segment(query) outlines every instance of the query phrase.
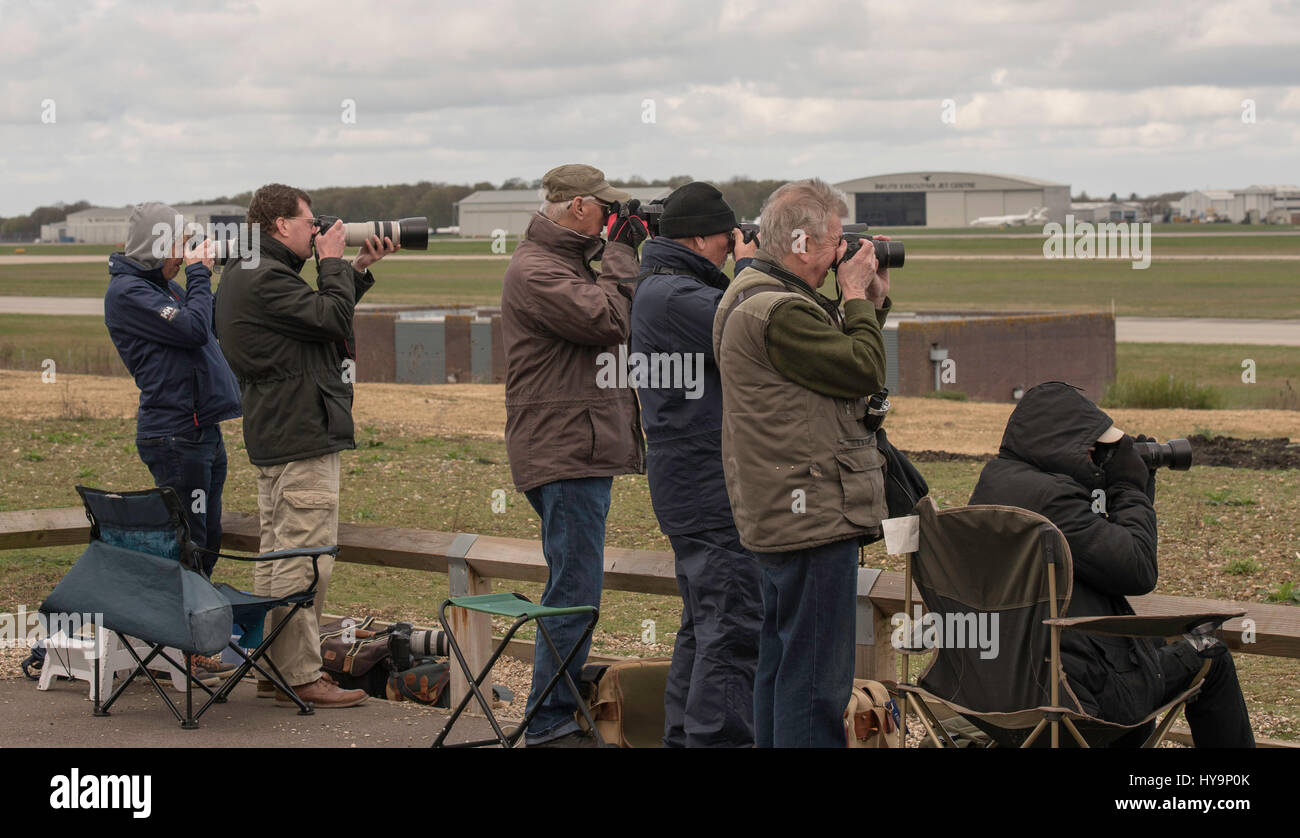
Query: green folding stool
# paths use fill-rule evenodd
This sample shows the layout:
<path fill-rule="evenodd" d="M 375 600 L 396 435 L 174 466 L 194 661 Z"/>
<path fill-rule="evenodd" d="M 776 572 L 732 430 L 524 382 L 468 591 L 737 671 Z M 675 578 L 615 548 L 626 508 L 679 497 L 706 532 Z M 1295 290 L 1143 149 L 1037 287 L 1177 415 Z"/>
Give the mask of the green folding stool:
<path fill-rule="evenodd" d="M 439 617 L 451 650 L 469 683 L 470 691 L 461 700 L 431 747 L 477 747 L 496 743 L 506 748 L 513 748 L 523 735 L 530 721 L 562 677 L 575 699 L 588 727 L 596 737 L 598 745 L 604 745 L 577 686 L 569 675 L 567 669 L 577 652 L 591 635 L 600 613 L 595 606 L 549 607 L 534 603 L 518 592 L 455 597 L 443 601 L 439 609 Z M 538 633 L 560 665 L 518 727 L 507 735 L 499 724 L 481 690 L 481 686 L 517 631 L 530 620 L 537 620 Z M 497 616 L 511 617 L 515 620 L 476 679 L 457 643 L 446 615 L 448 605 Z M 471 696 L 478 700 L 497 738 L 446 744 L 445 739 L 456 721 L 466 707 Z M 562 659 L 541 618 L 589 613 L 589 621 L 582 635 Z"/>

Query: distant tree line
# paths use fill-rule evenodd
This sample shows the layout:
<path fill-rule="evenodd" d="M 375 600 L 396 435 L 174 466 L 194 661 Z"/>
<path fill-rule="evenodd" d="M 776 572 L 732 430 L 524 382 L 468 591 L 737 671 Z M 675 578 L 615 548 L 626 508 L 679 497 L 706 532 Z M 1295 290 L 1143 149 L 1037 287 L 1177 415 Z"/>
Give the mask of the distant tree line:
<path fill-rule="evenodd" d="M 39 207 L 26 215 L 0 219 L 0 233 L 7 235 L 22 236 L 33 238 L 38 237 L 42 225 L 60 222 L 69 214 L 92 207 L 91 203 L 83 200 L 70 204 L 57 204 Z"/>
<path fill-rule="evenodd" d="M 423 181 L 413 184 L 377 186 L 331 187 L 308 189 L 316 212 L 340 217 L 346 220 L 381 220 L 415 216 L 427 217 L 435 228 L 454 224 L 453 204 L 475 191 L 503 189 L 538 189 L 541 185 L 540 178 L 529 180 L 513 176 L 496 185 L 485 181 L 470 185 Z M 745 175 L 714 183 L 740 219 L 757 219 L 764 199 L 785 181 L 778 179 L 753 180 Z M 69 214 L 92 206 L 88 201 L 39 207 L 29 214 L 0 220 L 0 233 L 39 235 L 40 225 L 61 221 Z M 615 187 L 632 188 L 664 186 L 675 188 L 695 180 L 689 174 L 649 180 L 635 176 L 610 181 Z M 1143 200 L 1155 211 L 1166 209 L 1184 193 L 1166 193 L 1141 199 L 1133 193 L 1128 200 Z M 176 202 L 188 204 L 230 203 L 247 206 L 253 192 L 246 192 L 204 200 Z M 1076 201 L 1094 200 L 1083 192 L 1072 199 Z M 1118 200 L 1118 196 L 1112 193 L 1110 200 Z"/>

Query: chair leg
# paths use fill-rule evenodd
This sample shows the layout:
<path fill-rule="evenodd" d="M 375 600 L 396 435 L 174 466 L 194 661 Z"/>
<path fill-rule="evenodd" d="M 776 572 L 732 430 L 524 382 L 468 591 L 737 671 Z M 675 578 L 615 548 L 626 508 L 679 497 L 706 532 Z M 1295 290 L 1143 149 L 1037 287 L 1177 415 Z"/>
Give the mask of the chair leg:
<path fill-rule="evenodd" d="M 511 735 L 506 735 L 493 714 L 490 705 L 483 696 L 480 688 L 483 683 L 517 631 L 528 619 L 524 618 L 517 619 L 495 650 L 479 675 L 475 677 L 452 632 L 446 629 L 449 624 L 446 615 L 447 599 L 440 607 L 438 615 L 450 648 L 471 689 L 462 698 L 431 747 L 475 747 L 496 742 L 508 749 L 513 747 L 526 728 L 531 712 Z M 445 744 L 445 740 L 457 720 L 466 708 L 471 697 L 475 698 L 483 709 L 497 740 L 478 740 L 450 745 Z"/>
<path fill-rule="evenodd" d="M 916 712 L 924 728 L 936 747 L 940 748 L 949 747 L 956 748 L 955 744 L 948 735 L 946 731 L 921 700 L 917 699 L 914 695 L 907 693 L 906 698 Z M 942 742 L 935 730 L 942 732 Z"/>
<path fill-rule="evenodd" d="M 1020 748 L 1027 748 L 1031 747 L 1046 726 L 1047 722 L 1046 716 L 1039 721 L 1025 741 L 1021 744 Z"/>
<path fill-rule="evenodd" d="M 1174 722 L 1181 713 L 1185 705 L 1181 703 L 1170 709 L 1154 731 L 1143 744 L 1141 748 L 1153 748 L 1157 747 L 1167 734 Z"/>
<path fill-rule="evenodd" d="M 193 709 L 193 684 L 194 680 L 192 672 L 193 654 L 187 651 L 184 656 L 186 680 L 186 689 L 185 693 L 186 709 L 185 718 L 181 725 L 182 729 L 189 730 L 197 729 L 199 726 L 194 716 Z"/>
<path fill-rule="evenodd" d="M 223 702 L 237 684 L 250 670 L 254 670 L 271 682 L 291 699 L 299 708 L 298 716 L 314 715 L 314 708 L 301 700 L 288 684 L 269 656 L 269 648 L 290 620 L 309 603 L 295 603 L 291 611 L 263 640 L 251 654 L 246 653 L 233 642 L 228 643 L 228 647 L 241 657 L 244 661 L 226 681 L 199 710 L 197 716 L 201 717 L 211 704 Z M 264 661 L 274 674 L 270 673 L 259 664 L 259 660 Z"/>
<path fill-rule="evenodd" d="M 554 659 L 559 665 L 558 674 L 562 674 L 585 720 L 596 739 L 598 746 L 602 747 L 606 744 L 599 732 L 580 693 L 567 670 L 569 665 L 579 650 L 591 635 L 598 620 L 599 612 L 594 611 L 582 636 L 562 662 L 559 653 L 543 623 L 542 617 L 537 619 L 537 625 Z M 545 691 L 539 699 L 536 708 L 555 685 L 556 679 L 552 678 Z"/>
<path fill-rule="evenodd" d="M 1062 717 L 1062 721 L 1079 746 L 1086 749 L 1091 747 L 1074 724 L 1072 720 L 1067 717 Z"/>

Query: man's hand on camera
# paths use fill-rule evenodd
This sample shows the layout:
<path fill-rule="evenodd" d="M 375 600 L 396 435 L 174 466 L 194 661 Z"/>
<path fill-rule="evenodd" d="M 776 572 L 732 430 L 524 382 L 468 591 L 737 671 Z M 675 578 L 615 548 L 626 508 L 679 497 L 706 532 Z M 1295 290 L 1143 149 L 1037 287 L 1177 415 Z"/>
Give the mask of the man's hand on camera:
<path fill-rule="evenodd" d="M 1126 434 L 1116 443 L 1113 454 L 1103 467 L 1107 486 L 1123 483 L 1145 491 L 1151 475 L 1146 463 L 1137 452 L 1132 436 Z"/>
<path fill-rule="evenodd" d="M 215 248 L 211 240 L 205 239 L 186 246 L 184 260 L 186 267 L 200 263 L 210 270 L 214 266 L 215 256 Z"/>
<path fill-rule="evenodd" d="M 874 281 L 867 289 L 867 297 L 877 309 L 882 308 L 890 289 L 890 280 L 887 268 L 881 268 L 877 258 L 877 269 Z M 885 241 L 890 240 L 885 236 L 879 236 L 878 239 Z"/>
<path fill-rule="evenodd" d="M 856 299 L 869 299 L 868 290 L 876 280 L 877 272 L 877 261 L 873 247 L 869 241 L 863 241 L 859 251 L 849 260 L 840 264 L 836 276 L 845 300 Z M 837 250 L 837 260 L 843 257 L 848 245 L 846 241 L 841 240 Z"/>
<path fill-rule="evenodd" d="M 343 222 L 338 219 L 329 229 L 316 235 L 313 241 L 317 256 L 321 258 L 342 258 L 345 250 L 345 236 Z"/>
<path fill-rule="evenodd" d="M 390 237 L 383 237 L 382 242 L 378 236 L 368 237 L 352 263 L 356 271 L 364 273 L 372 265 L 388 255 L 397 251 L 401 246 L 394 244 Z"/>
<path fill-rule="evenodd" d="M 627 216 L 617 215 L 611 215 L 607 226 L 607 239 L 611 244 L 616 242 L 626 244 L 636 251 L 642 242 L 650 236 L 644 220 L 635 214 L 639 208 L 639 203 L 638 199 L 632 199 L 628 204 L 628 212 Z"/>
<path fill-rule="evenodd" d="M 748 243 L 744 242 L 744 236 L 743 231 L 739 228 L 734 228 L 731 232 L 733 243 L 733 254 L 736 261 L 745 258 L 753 258 L 755 255 L 760 244 L 759 238 L 756 234 L 753 240 Z"/>

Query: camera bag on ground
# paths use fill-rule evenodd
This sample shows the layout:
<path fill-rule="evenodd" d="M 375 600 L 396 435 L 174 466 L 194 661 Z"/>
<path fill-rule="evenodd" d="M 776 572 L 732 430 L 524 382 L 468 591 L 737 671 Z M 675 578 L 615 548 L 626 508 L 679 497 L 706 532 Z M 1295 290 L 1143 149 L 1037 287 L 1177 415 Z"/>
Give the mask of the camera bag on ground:
<path fill-rule="evenodd" d="M 390 673 L 385 686 L 385 697 L 391 701 L 409 700 L 422 704 L 449 708 L 449 693 L 447 689 L 450 679 L 449 663 L 445 660 L 419 659 L 408 670 Z"/>
<path fill-rule="evenodd" d="M 612 664 L 589 664 L 583 668 L 579 690 L 587 700 L 592 717 L 601 736 L 605 742 L 627 748 L 661 748 L 665 724 L 664 699 L 671 658 L 628 659 Z M 585 728 L 581 713 L 575 713 L 575 719 Z"/>
<path fill-rule="evenodd" d="M 844 720 L 847 748 L 896 748 L 896 726 L 895 705 L 885 685 L 879 681 L 856 678 L 844 716 Z"/>
<path fill-rule="evenodd" d="M 388 642 L 389 631 L 374 631 L 371 627 L 375 621 L 375 617 L 367 617 L 359 621 L 347 618 L 322 625 L 320 629 L 322 666 L 343 689 L 364 689 L 368 695 L 384 699 L 392 665 Z"/>

